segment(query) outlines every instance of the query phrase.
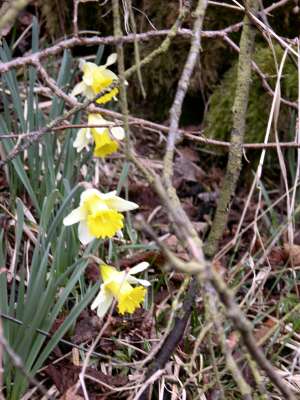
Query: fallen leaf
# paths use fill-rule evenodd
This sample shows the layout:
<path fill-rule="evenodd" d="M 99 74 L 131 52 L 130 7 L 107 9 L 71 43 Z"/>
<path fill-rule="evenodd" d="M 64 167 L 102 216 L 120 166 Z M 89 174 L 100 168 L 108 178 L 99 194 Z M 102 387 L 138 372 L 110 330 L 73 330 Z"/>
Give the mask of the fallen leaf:
<path fill-rule="evenodd" d="M 275 246 L 271 251 L 268 256 L 268 259 L 272 267 L 282 266 L 284 264 L 288 257 L 288 255 L 284 249 L 278 246 Z"/>
<path fill-rule="evenodd" d="M 77 391 L 76 386 L 76 385 L 72 386 L 63 394 L 63 396 L 59 399 L 62 400 L 83 400 L 84 398 L 74 393 Z"/>
<path fill-rule="evenodd" d="M 72 339 L 73 343 L 78 344 L 88 341 L 94 338 L 98 333 L 102 326 L 102 323 L 98 316 L 88 310 L 89 311 L 83 311 L 80 316 L 76 324 L 75 329 L 75 333 Z"/>
<path fill-rule="evenodd" d="M 87 280 L 92 282 L 95 283 L 99 282 L 100 278 L 100 274 L 99 265 L 95 263 L 90 263 L 87 267 L 85 271 L 85 277 Z"/>
<path fill-rule="evenodd" d="M 178 178 L 182 177 L 185 181 L 195 182 L 199 182 L 205 175 L 205 173 L 196 163 L 192 161 L 183 154 L 181 154 L 175 158 L 174 165 L 174 171 L 175 179 Z"/>
<path fill-rule="evenodd" d="M 293 266 L 299 266 L 300 264 L 300 245 L 294 245 L 296 244 L 290 245 L 288 243 L 284 243 L 283 247 L 286 255 L 290 260 Z"/>
<path fill-rule="evenodd" d="M 83 368 L 74 365 L 70 362 L 65 360 L 58 363 L 60 364 L 50 365 L 45 369 L 45 373 L 50 377 L 60 393 L 66 395 L 69 390 L 69 394 L 71 394 L 73 389 L 79 378 L 79 374 Z M 116 375 L 116 376 L 104 374 L 103 372 L 99 371 L 94 368 L 88 367 L 86 370 L 86 375 L 94 378 L 93 382 L 92 380 L 86 379 L 86 384 L 89 388 L 89 393 L 96 393 L 100 390 L 105 392 L 108 388 L 101 384 L 101 382 L 107 385 L 115 387 L 119 387 L 124 385 L 128 382 L 128 378 L 124 376 L 120 375 Z M 79 397 L 81 394 L 81 389 L 78 392 Z"/>
<path fill-rule="evenodd" d="M 254 332 L 254 336 L 257 341 L 259 341 L 266 336 L 276 323 L 274 320 L 274 319 L 269 318 L 264 322 L 263 322 L 261 326 L 257 329 Z"/>

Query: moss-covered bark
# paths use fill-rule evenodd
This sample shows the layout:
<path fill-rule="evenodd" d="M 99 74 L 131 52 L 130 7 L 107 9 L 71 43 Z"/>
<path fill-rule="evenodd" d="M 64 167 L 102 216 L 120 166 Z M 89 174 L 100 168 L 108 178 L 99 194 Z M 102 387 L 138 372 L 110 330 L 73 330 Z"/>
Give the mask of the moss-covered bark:
<path fill-rule="evenodd" d="M 225 74 L 221 82 L 215 89 L 210 98 L 208 111 L 205 116 L 204 127 L 204 134 L 209 137 L 228 141 L 230 138 L 230 134 L 233 125 L 232 110 L 236 85 L 237 63 L 235 63 Z M 246 123 L 245 142 L 262 142 L 264 137 L 272 101 L 272 97 L 264 90 L 260 77 L 254 73 L 252 75 L 246 119 Z M 270 86 L 275 90 L 277 72 L 273 53 L 267 44 L 257 46 L 253 58 L 260 69 L 268 79 Z M 281 81 L 281 86 L 282 96 L 286 99 L 293 101 L 297 101 L 297 80 L 298 73 L 297 68 L 290 58 L 286 60 Z M 278 122 L 279 133 L 286 132 L 289 126 L 290 114 L 287 107 L 283 104 L 280 111 L 280 118 Z M 279 45 L 274 44 L 275 53 L 278 63 L 282 59 L 283 51 Z"/>

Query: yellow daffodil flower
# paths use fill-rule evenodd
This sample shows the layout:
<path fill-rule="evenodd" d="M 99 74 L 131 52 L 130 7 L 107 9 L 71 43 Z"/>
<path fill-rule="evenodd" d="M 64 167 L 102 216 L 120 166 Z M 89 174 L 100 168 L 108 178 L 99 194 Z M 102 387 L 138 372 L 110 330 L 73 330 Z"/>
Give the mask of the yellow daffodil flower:
<path fill-rule="evenodd" d="M 66 226 L 72 225 L 79 222 L 78 231 L 79 239 L 84 246 L 96 238 L 111 238 L 123 228 L 124 224 L 124 216 L 120 213 L 123 212 L 133 210 L 139 207 L 136 203 L 125 200 L 116 195 L 116 190 L 105 194 L 95 189 L 86 189 L 81 195 L 79 207 L 73 210 L 69 215 L 64 218 L 63 223 Z"/>
<path fill-rule="evenodd" d="M 93 98 L 104 89 L 111 85 L 113 81 L 118 80 L 117 75 L 110 71 L 107 67 L 115 63 L 117 58 L 116 53 L 112 53 L 107 59 L 106 64 L 98 66 L 94 63 L 88 62 L 82 60 L 80 63 L 80 67 L 83 73 L 82 81 L 77 84 L 72 91 L 71 95 L 75 96 L 81 94 L 82 94 L 89 99 Z M 113 88 L 112 90 L 99 98 L 95 101 L 100 104 L 104 104 L 108 102 L 116 96 L 119 92 L 118 88 Z"/>
<path fill-rule="evenodd" d="M 76 139 L 73 145 L 79 153 L 83 148 L 87 147 L 91 142 L 95 141 L 94 157 L 104 157 L 113 153 L 118 150 L 119 145 L 117 141 L 124 139 L 125 135 L 124 129 L 120 127 L 113 126 L 108 128 L 104 126 L 105 127 L 86 128 L 82 128 L 78 131 Z M 110 121 L 105 120 L 100 114 L 89 114 L 88 119 L 88 125 L 114 125 L 114 123 Z"/>
<path fill-rule="evenodd" d="M 105 315 L 112 303 L 114 298 L 116 299 L 118 312 L 121 314 L 128 313 L 132 314 L 140 305 L 144 300 L 146 292 L 145 286 L 146 287 L 150 286 L 150 282 L 146 280 L 136 278 L 132 276 L 147 269 L 150 265 L 146 262 L 143 262 L 126 271 L 119 271 L 114 267 L 107 265 L 100 265 L 100 271 L 103 282 L 100 288 L 99 293 L 91 305 L 92 310 L 97 309 L 97 315 L 101 318 Z M 139 284 L 140 286 L 133 287 L 132 284 Z"/>

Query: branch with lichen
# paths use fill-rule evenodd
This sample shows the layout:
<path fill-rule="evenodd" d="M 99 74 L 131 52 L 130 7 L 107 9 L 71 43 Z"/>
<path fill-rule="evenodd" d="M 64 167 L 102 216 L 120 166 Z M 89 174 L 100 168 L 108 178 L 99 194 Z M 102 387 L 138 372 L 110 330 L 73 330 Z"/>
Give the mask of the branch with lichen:
<path fill-rule="evenodd" d="M 233 108 L 233 128 L 231 134 L 231 143 L 225 177 L 222 185 L 215 215 L 207 241 L 205 245 L 205 254 L 209 257 L 213 257 L 218 247 L 218 243 L 222 236 L 226 225 L 230 207 L 231 198 L 235 192 L 237 181 L 239 177 L 242 163 L 243 145 L 246 122 L 246 115 L 250 88 L 251 72 L 251 64 L 254 48 L 255 30 L 250 21 L 248 16 L 245 15 L 243 29 L 240 41 L 240 48 L 235 97 Z M 248 0 L 247 6 L 256 10 L 258 6 L 257 0 Z"/>

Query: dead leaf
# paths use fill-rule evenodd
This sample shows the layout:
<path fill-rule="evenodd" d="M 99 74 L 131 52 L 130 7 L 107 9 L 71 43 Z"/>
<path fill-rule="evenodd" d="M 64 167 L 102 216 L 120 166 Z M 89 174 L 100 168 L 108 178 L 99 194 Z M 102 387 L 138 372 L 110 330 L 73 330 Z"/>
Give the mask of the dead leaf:
<path fill-rule="evenodd" d="M 154 192 L 150 186 L 144 184 L 140 184 L 140 183 L 135 184 L 131 183 L 129 189 L 130 195 L 130 199 L 135 202 L 141 206 L 143 210 L 152 210 L 160 204 L 160 202 L 158 196 Z"/>
<path fill-rule="evenodd" d="M 286 254 L 285 250 L 278 246 L 275 246 L 271 251 L 268 257 L 268 259 L 272 267 L 282 266 L 288 257 L 288 254 Z"/>
<path fill-rule="evenodd" d="M 99 265 L 95 263 L 90 263 L 87 267 L 85 271 L 85 277 L 87 280 L 92 282 L 95 283 L 99 282 L 100 278 L 100 274 Z"/>
<path fill-rule="evenodd" d="M 89 311 L 83 311 L 80 316 L 76 324 L 74 337 L 73 335 L 72 340 L 74 344 L 79 344 L 92 339 L 97 335 L 102 326 L 101 320 L 93 313 Z"/>
<path fill-rule="evenodd" d="M 65 360 L 55 365 L 49 365 L 45 370 L 45 372 L 52 380 L 60 393 L 65 395 L 68 391 L 74 387 L 79 378 L 79 374 L 82 368 L 74 365 L 70 362 Z M 111 386 L 118 387 L 125 385 L 128 381 L 127 377 L 120 375 L 113 376 L 105 374 L 99 371 L 94 368 L 88 367 L 86 371 L 86 375 L 95 378 L 93 381 L 86 379 L 86 385 L 89 386 L 89 392 L 94 393 L 100 390 L 105 391 L 108 389 L 100 383 L 102 382 Z M 80 395 L 82 391 L 78 390 L 78 395 Z M 72 389 L 71 391 L 68 393 L 72 393 Z"/>
<path fill-rule="evenodd" d="M 257 341 L 259 341 L 266 336 L 276 323 L 274 320 L 274 319 L 269 318 L 264 322 L 263 322 L 261 326 L 256 330 L 254 332 L 254 336 Z"/>
<path fill-rule="evenodd" d="M 200 158 L 199 156 L 199 152 L 198 151 L 194 149 L 189 146 L 185 146 L 183 147 L 179 147 L 178 150 L 181 155 L 182 156 L 186 159 L 187 159 L 193 162 L 198 162 Z"/>
<path fill-rule="evenodd" d="M 175 158 L 174 167 L 174 171 L 175 179 L 181 178 L 186 181 L 195 182 L 199 182 L 205 176 L 205 172 L 194 162 L 187 158 L 182 154 L 181 154 Z"/>
<path fill-rule="evenodd" d="M 293 265 L 294 266 L 299 266 L 300 264 L 300 246 L 294 244 L 290 246 L 287 242 L 283 246 L 285 253 L 288 258 L 290 258 L 291 262 Z"/>
<path fill-rule="evenodd" d="M 83 400 L 84 398 L 76 394 L 75 393 L 76 390 L 77 392 L 76 385 L 73 386 L 71 386 L 63 395 L 60 399 L 61 400 Z"/>

